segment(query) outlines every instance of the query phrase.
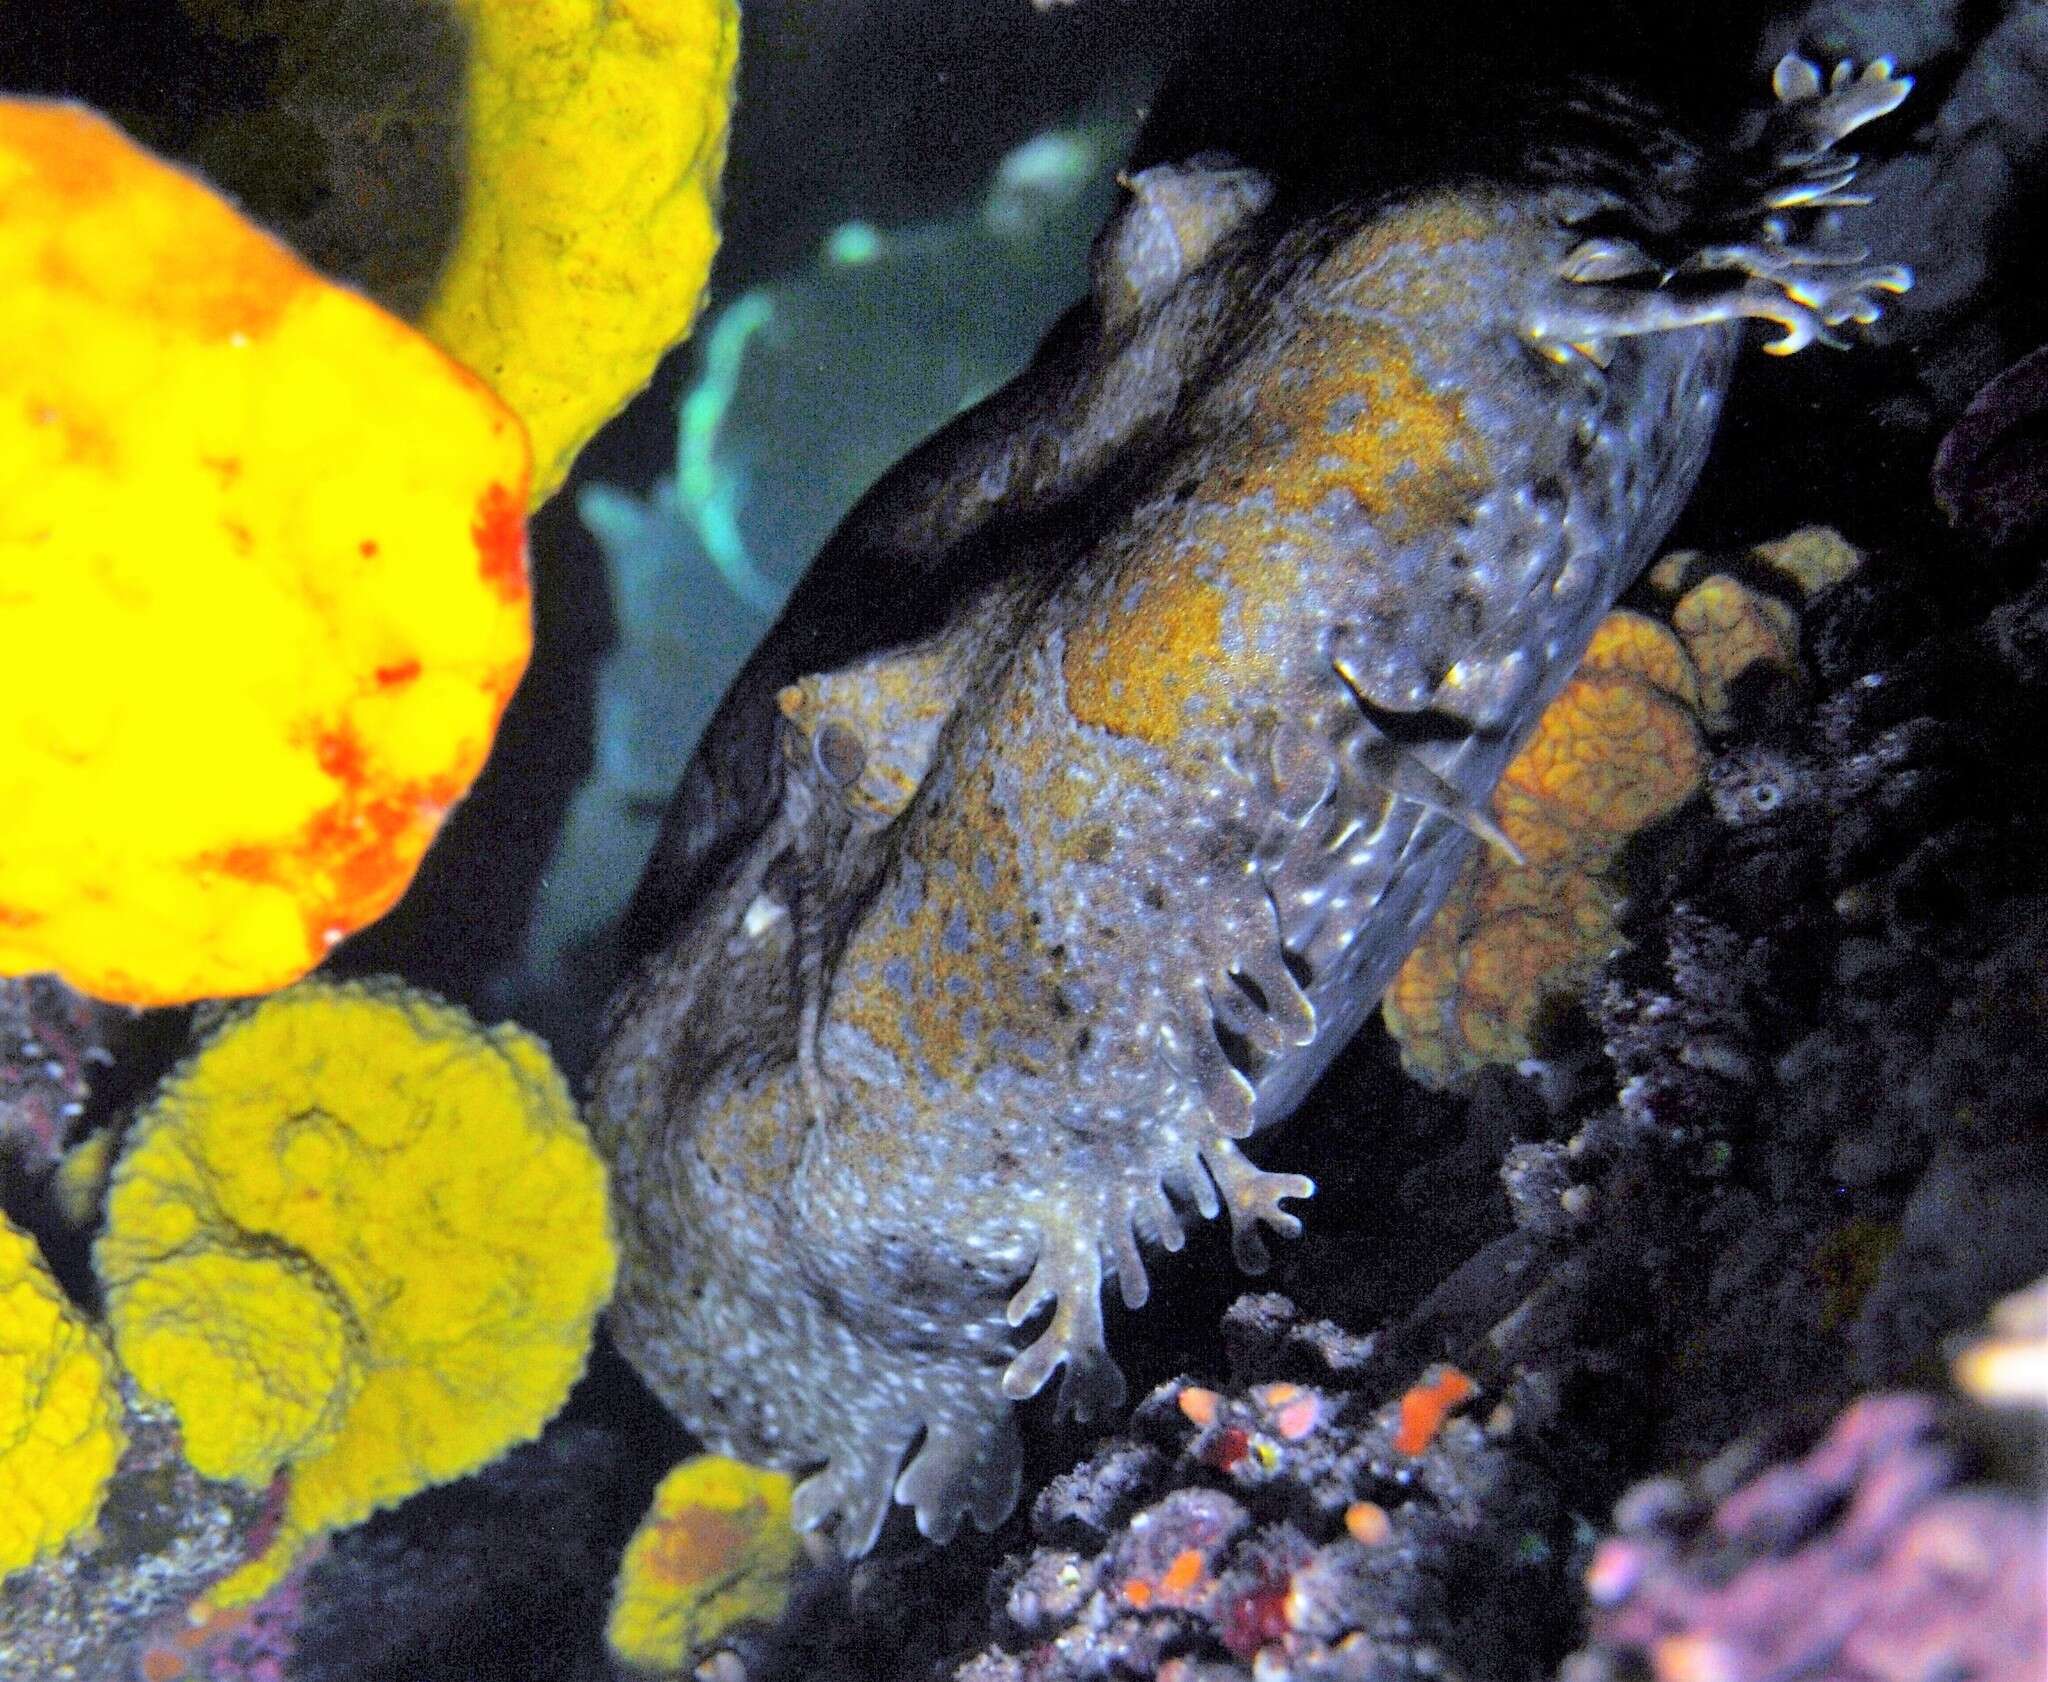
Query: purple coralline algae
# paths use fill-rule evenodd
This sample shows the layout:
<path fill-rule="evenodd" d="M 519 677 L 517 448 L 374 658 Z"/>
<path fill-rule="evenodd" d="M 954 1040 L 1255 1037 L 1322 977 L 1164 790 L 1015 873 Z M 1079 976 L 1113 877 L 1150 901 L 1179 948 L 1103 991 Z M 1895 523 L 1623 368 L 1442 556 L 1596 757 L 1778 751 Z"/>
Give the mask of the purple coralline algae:
<path fill-rule="evenodd" d="M 103 1044 L 109 1009 L 45 975 L 21 978 L 0 977 L 0 1156 L 11 1156 L 25 1172 L 45 1172 L 54 1166 L 70 1139 L 88 1098 L 92 1063 L 110 1060 Z"/>
<path fill-rule="evenodd" d="M 1825 1677 L 1831 1682 L 2036 1682 L 2048 1665 L 2048 1512 L 2039 1493 L 1970 1485 L 1959 1450 L 1942 1436 L 1938 1403 L 1925 1395 L 1897 1392 L 1862 1397 L 1836 1419 L 1824 1438 L 1803 1457 L 1757 1468 L 1755 1452 L 1734 1451 L 1690 1482 L 1664 1478 L 1633 1489 L 1616 1510 L 1618 1533 L 1599 1544 L 1587 1574 L 1591 1644 L 1563 1668 L 1563 1682 L 1765 1682 L 1794 1677 Z"/>

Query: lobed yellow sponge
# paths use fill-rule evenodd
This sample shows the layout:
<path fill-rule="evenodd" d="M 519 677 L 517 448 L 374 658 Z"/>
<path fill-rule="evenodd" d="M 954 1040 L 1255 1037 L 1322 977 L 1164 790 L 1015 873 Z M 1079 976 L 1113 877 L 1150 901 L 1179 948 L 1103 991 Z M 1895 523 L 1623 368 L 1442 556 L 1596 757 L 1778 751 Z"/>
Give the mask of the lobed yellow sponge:
<path fill-rule="evenodd" d="M 800 1545 L 790 1518 L 791 1478 L 708 1453 L 683 1462 L 662 1480 L 648 1514 L 628 1544 L 615 1586 L 606 1639 L 616 1657 L 632 1667 L 653 1672 L 674 1672 L 742 1621 L 775 1618 L 785 1607 Z"/>
<path fill-rule="evenodd" d="M 1837 531 L 1827 526 L 1810 526 L 1796 529 L 1783 538 L 1753 545 L 1750 553 L 1780 577 L 1797 587 L 1802 598 L 1809 598 L 1850 578 L 1861 568 L 1865 557 Z"/>
<path fill-rule="evenodd" d="M 43 1263 L 34 1241 L 0 1216 L 0 1578 L 50 1555 L 96 1520 L 107 1484 L 125 1446 L 121 1405 L 111 1358 L 85 1317 L 71 1305 Z"/>
<path fill-rule="evenodd" d="M 1864 564 L 1864 555 L 1831 526 L 1809 526 L 1723 557 L 1683 549 L 1663 557 L 1646 575 L 1650 587 L 1670 603 L 1670 618 L 1700 674 L 1699 710 L 1710 731 L 1727 727 L 1736 686 L 1759 666 L 1787 676 L 1800 673 L 1798 604 L 1851 578 Z"/>
<path fill-rule="evenodd" d="M 75 105 L 0 99 L 0 478 L 0 798 L 8 839 L 0 858 L 0 975 L 52 970 L 99 997 L 145 1005 L 269 990 L 296 978 L 399 897 L 442 818 L 478 773 L 530 648 L 524 533 L 528 453 L 519 422 L 470 374 L 405 325 L 317 275 L 201 184 L 129 143 L 112 125 Z"/>
<path fill-rule="evenodd" d="M 716 247 L 715 209 L 725 152 L 739 33 L 735 0 L 179 0 L 198 53 L 239 68 L 239 98 L 222 111 L 139 110 L 143 127 L 176 139 L 186 157 L 331 276 L 348 280 L 482 374 L 526 423 L 535 447 L 534 505 L 553 492 L 586 439 L 648 380 L 660 355 L 690 330 Z"/>
<path fill-rule="evenodd" d="M 175 1410 L 189 1460 L 204 1475 L 258 1485 L 289 1472 L 279 1537 L 269 1551 L 215 1589 L 218 1605 L 255 1599 L 280 1579 L 303 1544 L 426 1486 L 473 1471 L 540 1430 L 583 1369 L 593 1320 L 611 1291 L 615 1262 L 603 1170 L 544 1045 L 515 1026 L 483 1030 L 458 1008 L 394 983 L 301 984 L 230 1019 L 164 1085 L 135 1128 L 108 1188 L 106 1226 L 94 1250 L 116 1350 L 140 1390 Z"/>

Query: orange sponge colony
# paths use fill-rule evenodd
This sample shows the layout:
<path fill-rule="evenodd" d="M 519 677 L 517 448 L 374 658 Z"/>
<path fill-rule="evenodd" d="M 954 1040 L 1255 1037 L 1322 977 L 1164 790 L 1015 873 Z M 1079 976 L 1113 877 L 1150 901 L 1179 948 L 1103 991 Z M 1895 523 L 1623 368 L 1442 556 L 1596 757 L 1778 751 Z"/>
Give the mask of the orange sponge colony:
<path fill-rule="evenodd" d="M 615 1656 L 637 1670 L 671 1675 L 742 1621 L 774 1619 L 784 1608 L 799 1555 L 799 1540 L 790 1520 L 791 1478 L 720 1456 L 700 1455 L 679 1465 L 662 1481 L 648 1514 L 629 1542 L 615 1587 L 606 1638 Z"/>
<path fill-rule="evenodd" d="M 8 822 L 0 863 L 0 975 L 52 970 L 99 997 L 144 1005 L 273 989 L 305 973 L 342 936 L 384 912 L 403 891 L 440 820 L 477 774 L 530 649 L 523 525 L 529 462 L 521 424 L 472 376 L 415 332 L 311 271 L 206 189 L 79 107 L 11 99 L 0 107 L 0 483 L 0 806 Z"/>
<path fill-rule="evenodd" d="M 221 1605 L 256 1598 L 275 1583 L 304 1543 L 427 1486 L 470 1472 L 541 1429 L 583 1368 L 594 1319 L 610 1293 L 615 1268 L 603 1170 L 544 1045 L 513 1026 L 483 1030 L 457 1008 L 393 984 L 303 984 L 234 1017 L 166 1083 L 136 1127 L 113 1176 L 96 1257 L 117 1354 L 141 1391 L 176 1412 L 188 1460 L 204 1475 L 258 1486 L 289 1470 L 280 1535 L 270 1552 L 216 1589 Z"/>
<path fill-rule="evenodd" d="M 1513 1064 L 1533 1054 L 1531 1033 L 1545 1008 L 1575 996 L 1618 943 L 1619 892 L 1607 876 L 1624 843 L 1640 829 L 1676 811 L 1699 788 L 1706 764 L 1698 722 L 1699 676 L 1686 649 L 1667 627 L 1642 615 L 1618 611 L 1599 627 L 1577 675 L 1542 717 L 1534 736 L 1506 771 L 1493 799 L 1495 819 L 1526 856 L 1522 866 L 1493 851 L 1475 856 L 1384 997 L 1384 1015 L 1411 1075 L 1438 1086 L 1489 1063 Z"/>
<path fill-rule="evenodd" d="M 44 1265 L 33 1240 L 0 1217 L 0 1579 L 49 1555 L 93 1522 L 125 1442 L 121 1403 L 110 1357 L 83 1315 L 72 1307 Z"/>
<path fill-rule="evenodd" d="M 1544 1012 L 1576 998 L 1622 941 L 1617 920 L 1623 896 L 1614 869 L 1630 837 L 1676 812 L 1701 784 L 1707 764 L 1704 736 L 1730 726 L 1742 686 L 1760 677 L 1799 679 L 1799 613 L 1794 604 L 1853 576 L 1863 556 L 1830 527 L 1808 527 L 1723 560 L 1686 550 L 1668 555 L 1646 574 L 1649 587 L 1670 604 L 1670 627 L 1638 613 L 1616 611 L 1598 628 L 1577 674 L 1544 715 L 1534 736 L 1504 775 L 1492 801 L 1496 820 L 1527 858 L 1522 867 L 1493 852 L 1474 857 L 1384 997 L 1384 1016 L 1409 1072 L 1429 1085 L 1443 1085 L 1488 1064 L 1513 1065 L 1534 1055 L 1534 1034 Z"/>

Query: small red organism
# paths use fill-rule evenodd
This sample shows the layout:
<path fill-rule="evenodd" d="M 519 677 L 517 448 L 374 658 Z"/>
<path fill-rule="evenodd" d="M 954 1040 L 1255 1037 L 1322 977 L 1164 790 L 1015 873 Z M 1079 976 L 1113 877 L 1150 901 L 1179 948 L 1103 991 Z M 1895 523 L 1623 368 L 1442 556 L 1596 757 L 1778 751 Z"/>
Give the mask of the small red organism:
<path fill-rule="evenodd" d="M 1220 1431 L 1202 1452 L 1201 1457 L 1206 1463 L 1222 1471 L 1229 1472 L 1245 1459 L 1249 1451 L 1250 1437 L 1241 1427 L 1229 1426 Z"/>
<path fill-rule="evenodd" d="M 1284 1637 L 1289 1629 L 1286 1610 L 1289 1582 L 1285 1577 L 1266 1581 L 1251 1593 L 1231 1604 L 1221 1637 L 1224 1645 L 1240 1660 L 1249 1661 L 1265 1646 Z"/>
<path fill-rule="evenodd" d="M 1432 1369 L 1431 1374 L 1403 1395 L 1399 1405 L 1399 1424 L 1393 1444 L 1397 1452 L 1410 1457 L 1419 1455 L 1426 1450 L 1451 1412 L 1475 1393 L 1477 1388 L 1472 1379 L 1454 1366 Z"/>
<path fill-rule="evenodd" d="M 1346 1531 L 1353 1539 L 1366 1546 L 1378 1546 L 1390 1539 L 1392 1532 L 1391 1522 L 1384 1508 L 1377 1503 L 1369 1501 L 1359 1501 L 1351 1504 L 1345 1511 L 1344 1520 Z"/>

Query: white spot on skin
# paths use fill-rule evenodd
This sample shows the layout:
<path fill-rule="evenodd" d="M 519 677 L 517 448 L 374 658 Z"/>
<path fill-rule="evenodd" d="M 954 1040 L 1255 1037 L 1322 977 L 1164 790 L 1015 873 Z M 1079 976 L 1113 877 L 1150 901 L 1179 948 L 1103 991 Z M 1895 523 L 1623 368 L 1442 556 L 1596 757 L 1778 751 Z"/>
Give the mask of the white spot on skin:
<path fill-rule="evenodd" d="M 748 939 L 757 941 L 787 915 L 786 907 L 764 892 L 758 896 L 749 904 L 742 921 L 742 932 Z"/>

